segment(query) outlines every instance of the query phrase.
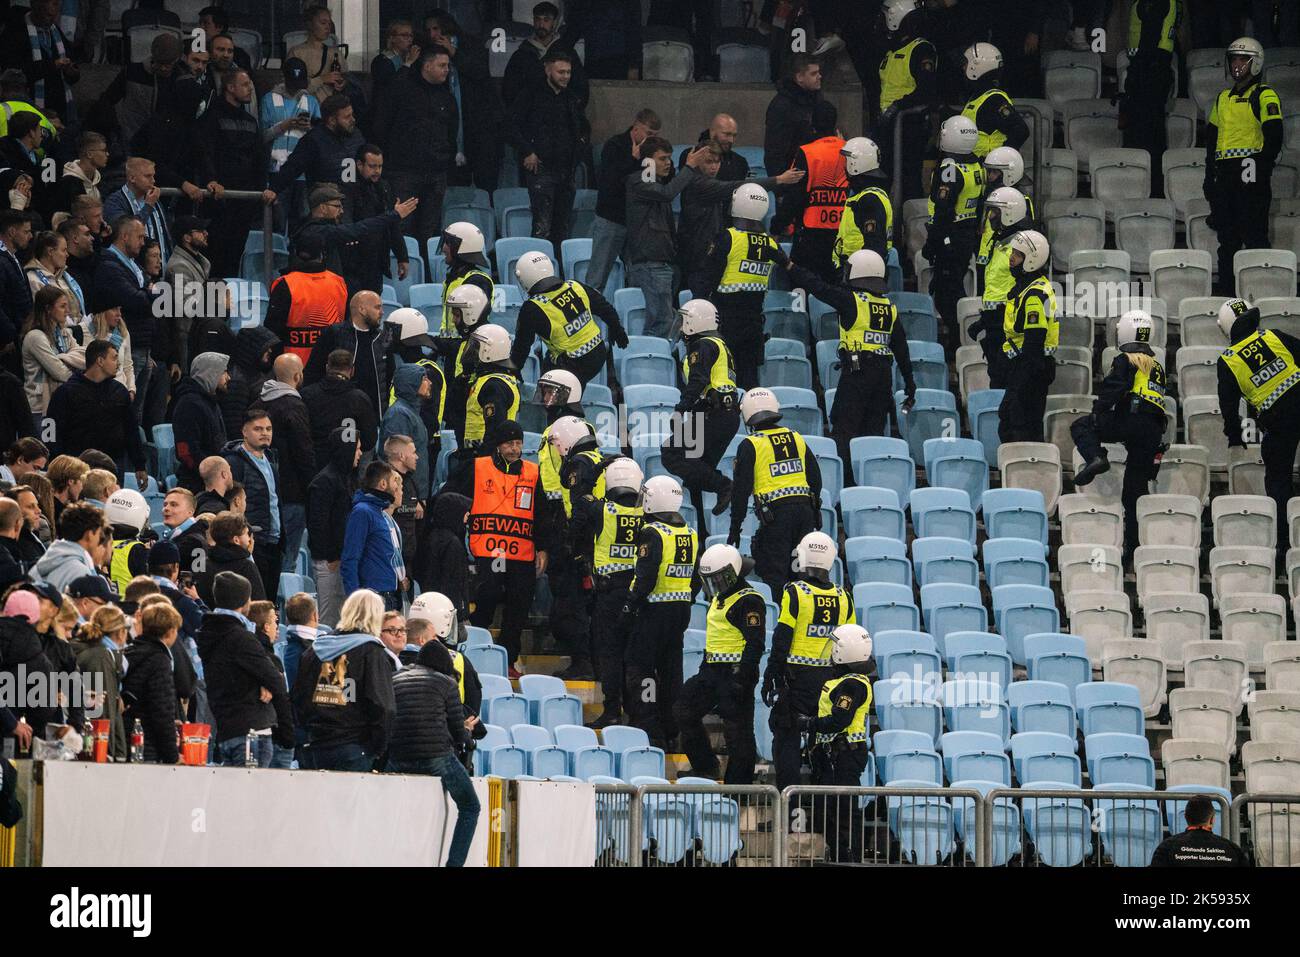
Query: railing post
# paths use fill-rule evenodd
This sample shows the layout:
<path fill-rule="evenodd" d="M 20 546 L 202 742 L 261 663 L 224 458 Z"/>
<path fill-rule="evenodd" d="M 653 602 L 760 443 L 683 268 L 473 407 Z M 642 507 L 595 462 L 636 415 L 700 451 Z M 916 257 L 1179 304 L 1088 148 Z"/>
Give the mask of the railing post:
<path fill-rule="evenodd" d="M 642 786 L 637 788 L 634 794 L 629 795 L 628 833 L 629 867 L 642 867 L 642 847 L 644 831 L 643 816 L 643 797 L 646 787 Z"/>
<path fill-rule="evenodd" d="M 264 262 L 263 271 L 269 295 L 269 288 L 274 278 L 273 225 L 273 204 L 262 202 L 263 258 Z"/>
<path fill-rule="evenodd" d="M 890 237 L 897 248 L 901 245 L 903 218 L 901 214 L 901 202 L 902 128 L 904 118 L 929 113 L 929 107 L 917 106 L 899 112 L 894 119 L 892 177 L 890 199 L 894 214 L 896 235 Z"/>

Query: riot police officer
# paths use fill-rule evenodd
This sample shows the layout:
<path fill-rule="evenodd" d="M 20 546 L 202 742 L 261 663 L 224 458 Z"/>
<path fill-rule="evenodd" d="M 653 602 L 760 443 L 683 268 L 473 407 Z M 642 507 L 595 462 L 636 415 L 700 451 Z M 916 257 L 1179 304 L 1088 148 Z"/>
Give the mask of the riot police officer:
<path fill-rule="evenodd" d="M 885 0 L 882 11 L 889 47 L 879 66 L 880 97 L 879 103 L 880 114 L 874 128 L 874 138 L 884 151 L 886 167 L 892 174 L 895 124 L 898 113 L 919 106 L 933 106 L 939 99 L 937 76 L 938 55 L 934 44 L 922 36 L 926 26 L 924 7 L 916 0 Z M 902 156 L 913 160 L 905 163 L 902 172 L 902 199 L 906 200 L 921 197 L 920 164 L 913 159 L 922 155 L 929 135 L 928 116 L 905 116 L 902 122 Z"/>
<path fill-rule="evenodd" d="M 978 340 L 986 360 L 991 388 L 1003 388 L 1005 380 L 1004 337 L 1003 327 L 1008 298 L 1014 284 L 1010 268 L 1011 237 L 1029 226 L 1027 219 L 1028 202 L 1015 187 L 1003 186 L 990 193 L 985 202 L 987 228 L 991 231 L 988 262 L 982 271 L 980 288 L 981 302 L 980 316 L 968 330 Z"/>
<path fill-rule="evenodd" d="M 970 98 L 963 108 L 962 115 L 971 120 L 979 131 L 978 141 L 973 151 L 978 158 L 982 159 L 995 149 L 1006 144 L 1019 150 L 1030 134 L 1025 120 L 1015 111 L 1011 98 L 999 88 L 1004 57 L 996 46 L 985 42 L 976 42 L 964 51 L 964 75 L 968 85 Z"/>
<path fill-rule="evenodd" d="M 141 493 L 132 489 L 120 489 L 111 495 L 105 504 L 104 513 L 105 521 L 111 526 L 112 534 L 110 577 L 120 596 L 125 593 L 127 586 L 135 576 L 148 574 L 148 558 L 149 546 L 143 538 L 149 527 L 150 510 L 147 502 Z"/>
<path fill-rule="evenodd" d="M 520 402 L 520 395 L 517 376 L 509 360 L 511 337 L 503 327 L 488 323 L 477 326 L 469 337 L 462 358 L 463 364 L 472 374 L 466 400 L 465 421 L 461 433 L 457 435 L 459 450 L 478 455 L 477 449 L 499 422 L 516 420 Z"/>
<path fill-rule="evenodd" d="M 697 674 L 685 682 L 676 708 L 683 750 L 691 762 L 690 776 L 719 778 L 719 765 L 704 727 L 703 716 L 715 711 L 722 717 L 728 762 L 724 782 L 728 784 L 753 784 L 756 749 L 754 734 L 754 693 L 766 637 L 766 605 L 761 595 L 751 587 L 744 577 L 754 564 L 731 545 L 715 544 L 704 551 L 699 562 L 699 576 L 708 605 L 704 659 Z"/>
<path fill-rule="evenodd" d="M 949 354 L 955 353 L 959 339 L 957 328 L 957 302 L 964 294 L 964 277 L 979 240 L 979 206 L 984 193 L 985 172 L 974 152 L 980 135 L 973 121 L 965 116 L 954 116 L 944 121 L 940 131 L 939 143 L 942 159 L 932 178 L 926 239 L 922 253 L 933 268 L 929 291 L 947 328 L 946 348 Z"/>
<path fill-rule="evenodd" d="M 851 595 L 829 579 L 838 552 L 833 539 L 821 532 L 811 532 L 802 538 L 793 551 L 794 578 L 781 592 L 780 611 L 762 684 L 762 700 L 773 709 L 770 721 L 777 787 L 781 789 L 798 783 L 802 761 L 798 715 L 813 715 L 824 684 L 832 677 L 831 646 L 829 640 L 837 627 L 857 622 Z"/>
<path fill-rule="evenodd" d="M 460 699 L 466 710 L 466 728 L 473 733 L 481 723 L 478 717 L 482 709 L 482 691 L 481 680 L 472 662 L 457 649 L 462 639 L 458 612 L 453 602 L 440 592 L 429 591 L 420 594 L 412 603 L 406 617 L 409 631 L 414 622 L 427 622 L 431 627 L 435 637 L 447 647 L 456 674 Z M 404 664 L 414 663 L 414 653 L 419 650 L 409 645 L 401 655 Z M 407 657 L 408 652 L 413 652 L 409 661 Z"/>
<path fill-rule="evenodd" d="M 845 159 L 845 168 L 849 183 L 848 195 L 842 215 L 832 255 L 834 267 L 842 271 L 853 253 L 864 248 L 875 251 L 883 261 L 892 247 L 893 212 L 885 181 L 880 170 L 880 150 L 874 142 L 864 137 L 856 137 L 847 141 L 841 152 Z"/>
<path fill-rule="evenodd" d="M 1050 247 L 1045 236 L 1035 230 L 1018 231 L 1010 240 L 1010 267 L 1013 283 L 1004 314 L 1003 341 L 1005 392 L 999 408 L 999 438 L 1001 442 L 1043 442 L 1046 399 L 1050 385 L 1055 377 L 1055 352 L 1060 338 L 1054 291 L 1046 274 L 1049 267 Z"/>
<path fill-rule="evenodd" d="M 422 312 L 409 306 L 393 310 L 386 322 L 394 327 L 393 344 L 389 357 L 390 366 L 395 367 L 398 361 L 422 366 L 432 386 L 431 396 L 421 402 L 419 413 L 429 435 L 428 448 L 423 452 L 431 463 L 436 463 L 441 449 L 442 431 L 447 399 L 448 387 L 444 371 L 435 358 L 428 354 L 437 345 L 429 333 L 428 321 Z M 389 406 L 396 401 L 395 389 L 390 386 Z M 389 369 L 388 381 L 392 382 L 394 368 Z"/>
<path fill-rule="evenodd" d="M 466 402 L 474 371 L 465 363 L 465 353 L 473 330 L 490 320 L 491 304 L 489 297 L 479 286 L 467 280 L 445 298 L 444 313 L 449 314 L 456 337 L 438 339 L 446 383 L 446 399 L 444 407 L 444 420 L 447 426 L 459 436 L 464 430 Z"/>
<path fill-rule="evenodd" d="M 1127 454 L 1121 498 L 1124 509 L 1124 548 L 1126 559 L 1138 546 L 1137 502 L 1139 497 L 1148 493 L 1159 469 L 1159 457 L 1164 449 L 1166 376 L 1151 347 L 1153 320 L 1144 310 L 1129 310 L 1119 318 L 1116 333 L 1120 351 L 1099 389 L 1090 414 L 1076 419 L 1071 427 L 1071 434 L 1085 464 L 1073 477 L 1076 488 L 1084 487 L 1110 468 L 1103 442 L 1118 442 L 1125 446 Z"/>
<path fill-rule="evenodd" d="M 1134 0 L 1130 9 L 1127 44 L 1129 61 L 1121 103 L 1120 124 L 1123 147 L 1148 150 L 1151 162 L 1152 196 L 1164 196 L 1161 158 L 1167 147 L 1166 112 L 1176 77 L 1173 63 L 1174 51 L 1181 19 L 1182 0 Z"/>
<path fill-rule="evenodd" d="M 752 494 L 759 524 L 752 547 L 758 576 L 769 586 L 773 595 L 779 593 L 790 576 L 790 556 L 797 542 L 819 526 L 822 483 L 818 462 L 799 433 L 780 425 L 780 403 L 768 389 L 752 389 L 746 392 L 740 404 L 741 417 L 750 433 L 739 445 L 734 463 L 730 526 L 727 543 L 738 547 Z"/>
<path fill-rule="evenodd" d="M 1024 161 L 1019 151 L 1011 147 L 1002 146 L 992 150 L 984 159 L 986 179 L 985 210 L 982 220 L 980 242 L 976 258 L 977 277 L 982 284 L 984 271 L 987 266 L 997 230 L 990 220 L 987 202 L 992 193 L 1003 187 L 1017 187 L 1023 178 L 1024 170 Z M 1018 188 L 1024 198 L 1026 206 L 1025 220 L 1031 221 L 1035 219 L 1034 205 L 1031 197 Z"/>
<path fill-rule="evenodd" d="M 454 357 L 464 333 L 456 323 L 452 310 L 452 295 L 466 283 L 482 291 L 488 303 L 492 302 L 494 286 L 489 270 L 484 236 L 476 225 L 466 222 L 455 222 L 444 227 L 441 239 L 441 248 L 447 268 L 444 284 L 444 306 L 440 330 L 438 336 L 440 354 L 449 361 Z"/>

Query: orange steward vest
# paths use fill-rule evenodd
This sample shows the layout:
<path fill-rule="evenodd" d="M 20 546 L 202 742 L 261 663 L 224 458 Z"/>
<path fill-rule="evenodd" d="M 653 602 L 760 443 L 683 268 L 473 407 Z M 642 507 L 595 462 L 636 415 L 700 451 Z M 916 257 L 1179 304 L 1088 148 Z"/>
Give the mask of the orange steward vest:
<path fill-rule="evenodd" d="M 342 276 L 327 270 L 312 273 L 293 271 L 278 277 L 272 284 L 273 291 L 279 283 L 287 283 L 292 301 L 287 321 L 288 340 L 284 352 L 297 355 L 305 365 L 322 329 L 342 321 L 346 313 L 347 288 Z"/>
<path fill-rule="evenodd" d="M 808 169 L 805 185 L 807 193 L 807 204 L 804 211 L 802 222 L 804 229 L 820 229 L 837 231 L 848 194 L 848 181 L 845 168 L 845 158 L 839 154 L 846 141 L 836 136 L 826 136 L 801 147 Z"/>
<path fill-rule="evenodd" d="M 539 485 L 539 469 L 536 463 L 524 459 L 520 475 L 506 475 L 497 468 L 491 455 L 475 458 L 473 492 L 469 524 L 470 553 L 477 558 L 503 557 L 509 560 L 532 561 L 535 553 L 533 537 Z"/>

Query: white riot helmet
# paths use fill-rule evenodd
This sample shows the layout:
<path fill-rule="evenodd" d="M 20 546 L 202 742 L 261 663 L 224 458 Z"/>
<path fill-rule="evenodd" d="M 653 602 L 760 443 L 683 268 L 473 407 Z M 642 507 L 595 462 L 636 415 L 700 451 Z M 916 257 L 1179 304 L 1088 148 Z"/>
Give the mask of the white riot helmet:
<path fill-rule="evenodd" d="M 704 551 L 699 560 L 698 569 L 702 582 L 705 599 L 710 600 L 733 587 L 740 578 L 743 565 L 742 555 L 734 546 L 719 543 L 711 546 Z"/>
<path fill-rule="evenodd" d="M 779 421 L 781 414 L 779 400 L 769 389 L 755 388 L 746 391 L 740 402 L 741 419 L 750 428 L 761 428 Z"/>
<path fill-rule="evenodd" d="M 426 346 L 433 347 L 437 344 L 429 334 L 429 326 L 427 318 L 417 309 L 410 307 L 402 307 L 393 311 L 388 317 L 386 321 L 396 327 L 399 346 Z"/>
<path fill-rule="evenodd" d="M 1025 274 L 1037 273 L 1046 267 L 1050 256 L 1050 246 L 1047 239 L 1042 233 L 1035 230 L 1024 230 L 1013 235 L 1010 241 L 1011 250 L 1020 252 L 1024 258 L 1023 262 L 1019 268 Z"/>
<path fill-rule="evenodd" d="M 874 649 L 871 636 L 867 629 L 857 624 L 843 624 L 834 629 L 831 639 L 832 647 L 830 658 L 834 665 L 849 665 L 866 663 L 872 658 Z"/>
<path fill-rule="evenodd" d="M 1027 203 L 1022 193 L 1016 188 L 1009 186 L 1003 186 L 992 191 L 986 199 L 986 207 L 998 210 L 1000 227 L 1005 228 L 1016 225 L 1024 220 L 1027 215 Z"/>
<path fill-rule="evenodd" d="M 563 416 L 551 425 L 548 432 L 548 440 L 552 446 L 561 457 L 567 456 L 572 448 L 585 439 L 593 438 L 590 427 L 586 421 L 577 416 Z"/>
<path fill-rule="evenodd" d="M 580 380 L 572 373 L 563 369 L 551 369 L 539 378 L 533 401 L 547 408 L 563 406 L 579 402 L 582 396 L 582 386 Z"/>
<path fill-rule="evenodd" d="M 900 29 L 904 19 L 910 13 L 920 8 L 920 4 L 915 0 L 885 0 L 882 8 L 885 27 L 891 33 L 895 33 Z"/>
<path fill-rule="evenodd" d="M 1024 176 L 1024 159 L 1017 149 L 1007 146 L 1000 146 L 990 151 L 984 159 L 984 165 L 986 169 L 994 169 L 1000 171 L 1002 175 L 1001 186 L 1015 186 Z"/>
<path fill-rule="evenodd" d="M 1003 57 L 999 49 L 990 43 L 978 42 L 968 47 L 964 52 L 964 75 L 968 81 L 976 81 L 989 73 L 1001 69 L 1003 65 Z"/>
<path fill-rule="evenodd" d="M 408 621 L 424 621 L 432 624 L 435 635 L 444 641 L 456 631 L 457 613 L 455 605 L 442 593 L 429 591 L 422 593 L 412 602 L 407 617 Z"/>
<path fill-rule="evenodd" d="M 619 491 L 636 493 L 640 490 L 644 481 L 644 475 L 642 470 L 635 460 L 629 457 L 617 457 L 605 469 L 603 474 L 607 496 Z"/>
<path fill-rule="evenodd" d="M 866 174 L 878 170 L 880 166 L 880 151 L 876 143 L 865 137 L 855 137 L 848 140 L 840 151 L 845 160 L 846 175 L 852 177 Z"/>
<path fill-rule="evenodd" d="M 1246 300 L 1239 298 L 1233 298 L 1228 300 L 1220 307 L 1217 318 L 1217 325 L 1225 338 L 1231 345 L 1232 341 L 1231 330 L 1237 319 L 1253 308 Z"/>
<path fill-rule="evenodd" d="M 523 254 L 515 263 L 514 272 L 520 286 L 526 294 L 530 293 L 534 285 L 544 279 L 555 277 L 555 268 L 549 256 L 540 251 L 533 251 Z"/>
<path fill-rule="evenodd" d="M 641 488 L 640 504 L 645 515 L 668 514 L 679 512 L 683 502 L 683 493 L 680 484 L 674 479 L 665 475 L 658 475 L 645 480 Z"/>
<path fill-rule="evenodd" d="M 796 546 L 792 554 L 793 558 L 792 569 L 797 574 L 812 574 L 816 577 L 828 578 L 837 555 L 837 547 L 829 535 L 819 531 L 814 531 L 805 535 Z"/>
<path fill-rule="evenodd" d="M 469 283 L 462 283 L 446 297 L 445 304 L 451 312 L 455 325 L 462 330 L 470 330 L 486 319 L 489 313 L 490 303 L 487 295 L 479 286 Z"/>
<path fill-rule="evenodd" d="M 138 533 L 147 525 L 150 514 L 150 509 L 143 495 L 138 491 L 131 489 L 120 489 L 111 495 L 104 507 L 105 518 L 111 526 L 123 526 L 133 529 Z"/>
<path fill-rule="evenodd" d="M 472 364 L 480 365 L 503 362 L 509 358 L 512 342 L 510 334 L 504 327 L 490 323 L 476 327 L 470 336 L 465 358 Z"/>
<path fill-rule="evenodd" d="M 973 153 L 978 142 L 979 131 L 974 121 L 964 115 L 956 115 L 945 120 L 941 126 L 939 138 L 939 147 L 942 152 L 955 155 L 961 155 Z"/>
<path fill-rule="evenodd" d="M 1144 343 L 1149 345 L 1152 340 L 1154 325 L 1152 317 L 1146 310 L 1134 309 L 1122 314 L 1117 323 L 1116 329 L 1117 345 L 1121 347 L 1134 343 Z"/>
<path fill-rule="evenodd" d="M 462 221 L 449 224 L 443 228 L 442 241 L 453 258 L 483 266 L 487 265 L 484 236 L 480 229 L 472 223 Z"/>
<path fill-rule="evenodd" d="M 1264 49 L 1258 40 L 1248 37 L 1242 37 L 1232 42 L 1227 48 L 1225 55 L 1225 69 L 1229 78 L 1235 81 L 1242 79 L 1247 76 L 1258 77 L 1262 72 L 1265 54 Z M 1248 68 L 1241 71 L 1239 75 L 1234 73 L 1232 62 L 1233 57 L 1245 57 L 1249 58 Z"/>
<path fill-rule="evenodd" d="M 862 280 L 884 280 L 886 276 L 886 264 L 882 257 L 874 250 L 860 249 L 851 254 L 848 259 L 848 280 L 851 285 Z"/>
<path fill-rule="evenodd" d="M 705 299 L 691 299 L 682 305 L 678 310 L 681 336 L 691 336 L 718 331 L 718 316 L 716 308 L 711 302 Z"/>
<path fill-rule="evenodd" d="M 756 183 L 745 183 L 733 191 L 730 210 L 731 218 L 760 222 L 766 217 L 769 206 L 767 191 Z"/>

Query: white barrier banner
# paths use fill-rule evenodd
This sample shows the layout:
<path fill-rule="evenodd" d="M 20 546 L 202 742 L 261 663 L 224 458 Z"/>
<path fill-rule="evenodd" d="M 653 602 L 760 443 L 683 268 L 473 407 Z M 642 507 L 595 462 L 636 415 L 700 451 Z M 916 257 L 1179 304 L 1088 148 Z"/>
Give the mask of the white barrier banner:
<path fill-rule="evenodd" d="M 596 804 L 594 786 L 584 783 L 519 781 L 518 786 L 518 866 L 523 867 L 592 867 L 595 860 L 596 838 Z"/>

